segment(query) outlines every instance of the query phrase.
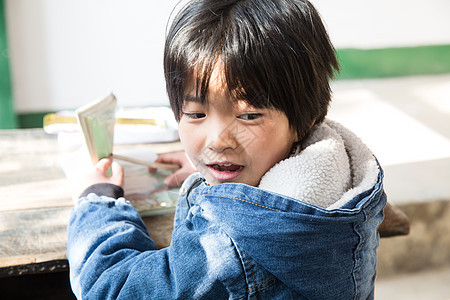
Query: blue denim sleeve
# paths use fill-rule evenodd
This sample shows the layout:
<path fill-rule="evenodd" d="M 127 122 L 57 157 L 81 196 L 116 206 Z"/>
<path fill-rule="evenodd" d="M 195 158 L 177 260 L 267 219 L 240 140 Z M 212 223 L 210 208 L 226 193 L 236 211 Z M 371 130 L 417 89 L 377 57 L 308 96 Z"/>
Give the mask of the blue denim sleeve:
<path fill-rule="evenodd" d="M 74 208 L 68 227 L 68 258 L 70 266 L 70 278 L 73 291 L 78 299 L 178 299 L 212 297 L 219 299 L 234 292 L 228 287 L 236 285 L 229 283 L 242 275 L 238 257 L 229 238 L 217 229 L 207 226 L 198 230 L 189 230 L 191 224 L 181 224 L 174 233 L 170 247 L 164 249 L 156 250 L 154 242 L 150 238 L 144 223 L 134 208 L 122 198 L 118 200 L 104 196 L 100 197 L 90 193 L 87 197 L 81 198 Z M 217 260 L 218 256 L 220 268 L 211 266 L 211 259 Z M 213 235 L 216 242 L 208 246 Z M 243 289 L 238 288 L 235 292 L 241 294 Z M 211 249 L 205 252 L 205 246 Z M 222 253 L 229 253 L 228 257 Z"/>
<path fill-rule="evenodd" d="M 95 194 L 89 194 L 88 196 L 80 199 L 73 209 L 68 228 L 67 254 L 70 266 L 70 276 L 72 288 L 77 298 L 81 299 L 88 293 L 94 290 L 99 292 L 99 296 L 105 296 L 112 295 L 116 291 L 98 291 L 99 286 L 107 280 L 111 283 L 110 289 L 114 289 L 115 286 L 119 287 L 126 279 L 118 270 L 130 267 L 139 255 L 145 251 L 155 251 L 155 245 L 148 235 L 145 225 L 133 207 L 122 198 L 115 199 L 104 196 L 100 197 Z"/>

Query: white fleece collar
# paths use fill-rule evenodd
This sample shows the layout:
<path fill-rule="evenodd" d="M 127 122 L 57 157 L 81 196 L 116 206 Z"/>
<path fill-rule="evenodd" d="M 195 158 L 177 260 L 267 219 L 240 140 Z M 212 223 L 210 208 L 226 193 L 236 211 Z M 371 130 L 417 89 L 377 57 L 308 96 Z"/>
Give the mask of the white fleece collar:
<path fill-rule="evenodd" d="M 278 163 L 265 174 L 260 181 L 259 188 L 294 198 L 329 210 L 339 208 L 359 194 L 373 187 L 377 181 L 379 170 L 375 158 L 371 152 L 355 134 L 338 123 L 326 119 L 322 124 L 314 126 L 310 135 L 302 145 L 302 150 L 298 155 L 292 156 Z"/>

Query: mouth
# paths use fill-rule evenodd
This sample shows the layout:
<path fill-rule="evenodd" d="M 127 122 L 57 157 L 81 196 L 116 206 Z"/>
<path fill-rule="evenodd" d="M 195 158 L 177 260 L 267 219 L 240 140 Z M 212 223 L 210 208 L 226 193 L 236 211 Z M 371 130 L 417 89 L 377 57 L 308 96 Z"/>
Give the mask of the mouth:
<path fill-rule="evenodd" d="M 213 164 L 208 164 L 208 167 L 212 168 L 217 171 L 226 172 L 234 172 L 239 170 L 243 168 L 243 167 L 244 166 L 231 163 L 217 163 Z"/>
<path fill-rule="evenodd" d="M 236 164 L 229 162 L 224 162 L 222 163 L 216 163 L 208 164 L 206 165 L 211 174 L 218 180 L 221 181 L 230 181 L 234 179 L 239 176 L 242 172 L 245 166 Z"/>

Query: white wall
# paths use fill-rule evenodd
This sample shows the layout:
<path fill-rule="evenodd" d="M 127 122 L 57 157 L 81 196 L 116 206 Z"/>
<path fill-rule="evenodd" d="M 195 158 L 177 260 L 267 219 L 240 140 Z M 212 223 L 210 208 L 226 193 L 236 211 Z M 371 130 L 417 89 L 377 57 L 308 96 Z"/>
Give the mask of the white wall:
<path fill-rule="evenodd" d="M 18 112 L 44 111 L 75 108 L 96 98 L 101 97 L 111 90 L 115 92 L 121 106 L 167 104 L 162 64 L 163 46 L 166 24 L 176 0 L 155 1 L 137 0 L 129 1 L 109 0 L 7 0 L 6 5 L 15 107 Z"/>
<path fill-rule="evenodd" d="M 326 23 L 333 43 L 338 48 L 346 48 L 350 47 L 361 48 L 384 48 L 389 47 L 446 44 L 450 44 L 450 0 L 444 0 L 338 0 L 311 0 L 319 11 Z"/>
<path fill-rule="evenodd" d="M 178 0 L 152 1 L 140 0 L 5 0 L 6 6 L 15 108 L 19 112 L 32 112 L 75 108 L 112 90 L 118 98 L 120 105 L 126 106 L 167 104 L 162 65 L 163 44 L 167 19 Z M 323 16 L 333 42 L 337 48 L 349 47 L 370 48 L 435 44 L 450 44 L 450 0 L 429 0 L 425 2 L 417 0 L 312 0 Z"/>

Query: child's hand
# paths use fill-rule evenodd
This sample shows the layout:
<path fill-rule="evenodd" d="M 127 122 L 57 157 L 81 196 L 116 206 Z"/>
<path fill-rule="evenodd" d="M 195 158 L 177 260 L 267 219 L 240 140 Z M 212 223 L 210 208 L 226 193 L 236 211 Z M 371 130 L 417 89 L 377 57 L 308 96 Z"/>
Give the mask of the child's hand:
<path fill-rule="evenodd" d="M 91 185 L 98 183 L 109 183 L 117 185 L 123 187 L 124 179 L 124 174 L 122 166 L 116 162 L 111 159 L 113 158 L 104 158 L 99 161 L 95 166 L 94 171 L 90 174 L 92 175 L 91 179 L 92 181 Z M 107 174 L 108 169 L 111 165 L 111 178 Z"/>
<path fill-rule="evenodd" d="M 123 188 L 124 180 L 124 175 L 123 168 L 117 162 L 113 162 L 111 157 L 102 159 L 91 169 L 87 172 L 79 176 L 78 182 L 74 182 L 73 198 L 77 199 L 84 190 L 90 186 L 99 183 L 108 183 L 117 185 Z M 107 172 L 110 165 L 112 175 L 108 176 Z"/>
<path fill-rule="evenodd" d="M 165 178 L 164 182 L 168 187 L 180 186 L 187 177 L 192 174 L 196 172 L 196 170 L 189 160 L 184 151 L 180 151 L 182 152 L 177 152 L 161 154 L 154 162 L 178 164 L 181 168 Z M 152 173 L 156 172 L 156 168 L 149 168 L 149 171 Z"/>

